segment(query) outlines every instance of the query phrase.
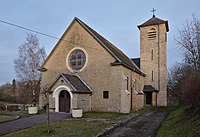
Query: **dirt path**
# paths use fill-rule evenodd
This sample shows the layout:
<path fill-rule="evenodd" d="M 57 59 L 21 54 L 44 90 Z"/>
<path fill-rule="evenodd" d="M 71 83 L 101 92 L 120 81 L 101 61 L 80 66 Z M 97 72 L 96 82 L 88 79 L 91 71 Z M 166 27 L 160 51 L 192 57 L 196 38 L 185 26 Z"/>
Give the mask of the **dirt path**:
<path fill-rule="evenodd" d="M 144 114 L 133 119 L 121 126 L 116 128 L 106 135 L 103 136 L 106 137 L 152 137 L 154 135 L 154 131 L 159 127 L 161 123 L 164 119 L 166 114 L 165 112 L 160 112 L 155 110 L 151 110 L 144 113 Z"/>

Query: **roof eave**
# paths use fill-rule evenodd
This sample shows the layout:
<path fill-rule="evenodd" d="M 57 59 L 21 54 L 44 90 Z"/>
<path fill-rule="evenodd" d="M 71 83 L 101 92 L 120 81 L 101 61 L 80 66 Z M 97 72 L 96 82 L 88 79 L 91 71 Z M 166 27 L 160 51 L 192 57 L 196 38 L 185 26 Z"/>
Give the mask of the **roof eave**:
<path fill-rule="evenodd" d="M 165 24 L 167 33 L 169 30 L 169 28 L 168 21 L 164 21 L 164 23 L 154 23 L 146 25 L 139 25 L 137 26 L 140 31 L 141 26 L 142 27 L 143 27 L 155 25 Z"/>
<path fill-rule="evenodd" d="M 112 62 L 114 63 L 109 63 L 113 66 L 122 65 L 131 70 L 145 77 L 147 75 L 139 70 L 137 70 L 137 69 L 130 66 L 122 62 Z"/>
<path fill-rule="evenodd" d="M 90 91 L 75 91 L 77 92 L 73 92 L 73 94 L 92 94 L 94 92 Z"/>
<path fill-rule="evenodd" d="M 149 92 L 159 92 L 159 90 L 143 90 L 144 93 Z"/>
<path fill-rule="evenodd" d="M 93 92 L 93 90 L 83 81 L 79 75 L 75 75 L 82 81 L 80 82 L 83 82 L 86 87 L 91 91 L 89 92 Z"/>

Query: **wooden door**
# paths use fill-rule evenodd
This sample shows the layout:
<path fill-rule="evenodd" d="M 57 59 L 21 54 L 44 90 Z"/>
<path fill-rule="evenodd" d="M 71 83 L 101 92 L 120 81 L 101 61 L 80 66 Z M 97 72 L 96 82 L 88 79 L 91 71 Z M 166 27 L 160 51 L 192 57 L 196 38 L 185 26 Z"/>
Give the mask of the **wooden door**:
<path fill-rule="evenodd" d="M 147 94 L 146 92 L 146 103 L 147 105 L 151 105 L 152 103 L 152 92 L 148 92 Z"/>
<path fill-rule="evenodd" d="M 59 112 L 70 112 L 70 95 L 66 90 L 62 90 L 60 93 L 59 98 Z"/>

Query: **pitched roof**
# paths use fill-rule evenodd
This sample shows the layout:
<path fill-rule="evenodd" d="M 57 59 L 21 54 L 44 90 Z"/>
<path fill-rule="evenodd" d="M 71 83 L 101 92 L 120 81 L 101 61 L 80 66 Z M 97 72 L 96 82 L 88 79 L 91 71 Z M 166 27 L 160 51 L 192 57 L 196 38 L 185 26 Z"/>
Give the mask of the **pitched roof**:
<path fill-rule="evenodd" d="M 111 63 L 111 65 L 123 65 L 128 68 L 133 70 L 138 73 L 144 76 L 145 76 L 144 72 L 138 68 L 136 64 L 129 59 L 124 53 L 111 43 L 102 36 L 95 31 L 82 21 L 76 17 L 75 17 L 70 26 L 71 26 L 74 21 L 76 21 L 96 40 L 118 61 Z M 68 26 L 68 28 L 57 43 L 56 45 L 51 52 L 43 64 L 41 68 L 42 69 L 47 61 L 50 57 L 51 55 L 55 50 L 61 40 L 65 40 L 63 38 L 69 28 Z"/>
<path fill-rule="evenodd" d="M 140 74 L 145 75 L 137 66 L 137 65 L 128 58 L 124 53 L 111 43 L 102 36 L 95 31 L 86 24 L 79 19 L 77 18 L 74 19 L 77 20 L 85 29 L 87 31 L 104 47 L 117 61 L 112 63 L 112 65 L 123 65 L 131 69 L 136 71 L 136 72 Z"/>
<path fill-rule="evenodd" d="M 131 58 L 132 61 L 136 64 L 139 69 L 140 67 L 140 58 Z"/>
<path fill-rule="evenodd" d="M 74 93 L 92 93 L 92 91 L 89 87 L 79 76 L 75 75 L 73 75 L 61 73 L 51 85 L 50 88 L 52 88 L 52 87 L 60 77 L 63 77 L 64 79 L 70 86 L 73 90 L 71 91 Z"/>
<path fill-rule="evenodd" d="M 144 85 L 143 90 L 143 92 L 158 92 L 159 90 L 155 88 L 151 85 Z"/>
<path fill-rule="evenodd" d="M 154 16 L 142 24 L 137 27 L 140 29 L 140 27 L 150 26 L 151 25 L 164 24 L 166 25 L 166 29 L 168 33 L 169 30 L 168 21 L 165 21 Z"/>

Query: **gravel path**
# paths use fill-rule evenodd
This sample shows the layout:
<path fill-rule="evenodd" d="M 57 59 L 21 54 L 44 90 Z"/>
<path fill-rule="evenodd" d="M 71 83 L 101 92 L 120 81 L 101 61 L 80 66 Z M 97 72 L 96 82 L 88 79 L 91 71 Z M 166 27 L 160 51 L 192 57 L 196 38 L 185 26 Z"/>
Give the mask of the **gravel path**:
<path fill-rule="evenodd" d="M 47 114 L 44 114 L 40 115 L 36 115 L 25 118 L 23 118 L 16 120 L 8 122 L 2 123 L 0 123 L 0 135 L 6 134 L 12 132 L 23 129 L 36 125 L 46 122 L 47 122 Z M 64 119 L 71 117 L 71 115 L 70 114 L 62 113 L 50 113 L 50 121 L 56 121 Z"/>
<path fill-rule="evenodd" d="M 111 131 L 106 135 L 103 136 L 106 137 L 151 137 L 154 135 L 155 129 L 156 131 L 159 127 L 161 123 L 164 119 L 166 115 L 166 113 L 165 112 L 161 112 L 154 110 L 155 111 L 151 110 L 144 113 L 144 114 L 137 117 L 129 121 L 123 125 L 118 127 Z"/>

